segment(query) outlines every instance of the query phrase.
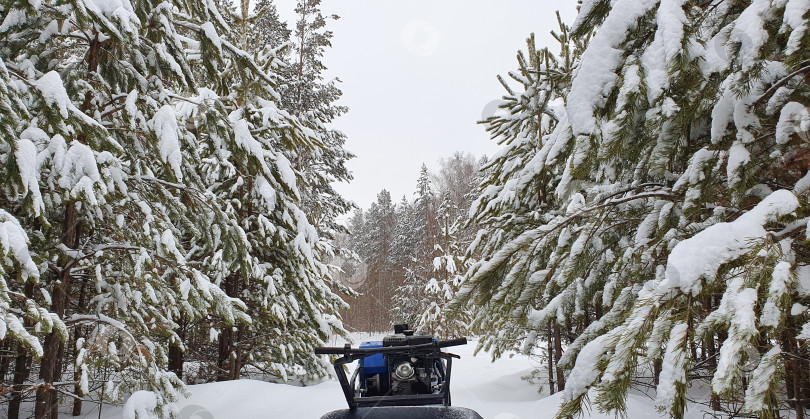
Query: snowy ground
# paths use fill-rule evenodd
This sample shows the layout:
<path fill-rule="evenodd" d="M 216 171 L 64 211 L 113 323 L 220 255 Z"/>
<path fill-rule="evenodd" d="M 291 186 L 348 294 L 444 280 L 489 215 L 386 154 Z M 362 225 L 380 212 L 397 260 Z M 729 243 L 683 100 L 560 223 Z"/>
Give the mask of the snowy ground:
<path fill-rule="evenodd" d="M 337 380 L 331 380 L 312 386 L 302 387 L 251 380 L 240 380 L 232 382 L 213 383 L 189 386 L 192 395 L 181 404 L 181 419 L 237 418 L 242 419 L 293 418 L 316 419 L 326 412 L 347 407 Z M 449 351 L 460 355 L 462 359 L 454 361 L 451 387 L 453 404 L 477 410 L 485 419 L 552 418 L 560 403 L 559 393 L 551 397 L 537 392 L 537 384 L 530 383 L 523 379 L 535 366 L 535 362 L 527 357 L 518 355 L 491 363 L 488 354 L 480 353 L 475 357 L 471 356 L 476 342 L 472 342 L 466 346 L 449 348 Z M 628 418 L 661 417 L 652 406 L 653 402 L 649 397 L 639 394 L 631 394 L 628 401 Z M 105 406 L 101 417 L 106 419 L 121 418 L 122 407 Z M 697 407 L 693 407 L 686 417 L 694 419 L 703 418 L 705 414 Z M 85 418 L 98 418 L 98 410 L 88 407 Z M 613 418 L 613 415 L 601 415 L 593 411 L 590 418 Z M 367 335 L 361 340 L 370 340 Z"/>

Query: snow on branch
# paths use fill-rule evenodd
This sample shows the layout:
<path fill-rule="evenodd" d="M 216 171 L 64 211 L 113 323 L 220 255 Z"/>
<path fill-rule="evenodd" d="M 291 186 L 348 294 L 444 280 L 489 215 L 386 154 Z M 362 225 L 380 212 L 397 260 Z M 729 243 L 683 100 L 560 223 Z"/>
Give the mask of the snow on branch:
<path fill-rule="evenodd" d="M 665 280 L 657 286 L 657 292 L 660 296 L 674 288 L 696 295 L 701 289 L 700 279 L 713 279 L 721 265 L 737 258 L 751 250 L 751 242 L 765 238 L 768 234 L 765 225 L 779 217 L 792 213 L 800 206 L 795 194 L 787 190 L 780 190 L 772 193 L 753 208 L 732 222 L 718 223 L 677 244 L 670 254 L 667 263 Z"/>

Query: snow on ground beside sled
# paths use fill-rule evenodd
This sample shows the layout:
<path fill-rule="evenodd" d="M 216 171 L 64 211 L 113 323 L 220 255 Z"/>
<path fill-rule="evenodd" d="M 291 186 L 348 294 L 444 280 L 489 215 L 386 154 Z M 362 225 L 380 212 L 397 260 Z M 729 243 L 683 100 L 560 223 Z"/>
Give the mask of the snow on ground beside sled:
<path fill-rule="evenodd" d="M 242 419 L 286 419 L 317 419 L 323 414 L 333 410 L 346 408 L 346 403 L 337 380 L 329 380 L 316 385 L 302 387 L 251 380 L 239 380 L 230 382 L 213 383 L 189 386 L 192 396 L 180 403 L 181 419 L 237 418 Z M 475 357 L 471 356 L 477 342 L 471 342 L 463 347 L 447 348 L 448 351 L 460 355 L 461 359 L 455 360 L 452 369 L 451 393 L 453 405 L 467 407 L 477 411 L 485 419 L 551 418 L 561 402 L 561 393 L 549 397 L 537 392 L 537 386 L 522 379 L 538 364 L 522 354 L 504 358 L 491 363 L 489 355 L 482 352 Z M 638 394 L 630 394 L 628 401 L 628 417 L 634 418 L 661 417 L 654 408 L 652 398 Z M 121 417 L 122 408 L 105 406 L 102 417 L 109 419 Z M 697 407 L 686 416 L 694 419 L 704 417 Z M 603 415 L 592 411 L 590 418 L 613 418 L 613 415 Z M 86 416 L 96 418 L 97 410 Z M 354 342 L 371 339 L 366 336 Z"/>

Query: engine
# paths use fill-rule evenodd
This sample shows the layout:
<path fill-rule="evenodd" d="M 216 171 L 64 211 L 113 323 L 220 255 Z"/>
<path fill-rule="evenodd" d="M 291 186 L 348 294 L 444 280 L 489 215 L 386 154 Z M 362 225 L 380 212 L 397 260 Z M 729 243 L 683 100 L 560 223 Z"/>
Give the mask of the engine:
<path fill-rule="evenodd" d="M 437 394 L 445 377 L 445 364 L 437 354 L 429 351 L 409 350 L 410 346 L 427 344 L 437 340 L 429 335 L 417 334 L 406 325 L 396 325 L 394 334 L 384 337 L 382 341 L 367 342 L 361 343 L 360 348 L 376 348 L 401 347 L 402 351 L 387 353 L 380 353 L 360 359 L 358 371 L 361 385 L 358 391 L 362 397 L 375 396 L 429 394 Z"/>

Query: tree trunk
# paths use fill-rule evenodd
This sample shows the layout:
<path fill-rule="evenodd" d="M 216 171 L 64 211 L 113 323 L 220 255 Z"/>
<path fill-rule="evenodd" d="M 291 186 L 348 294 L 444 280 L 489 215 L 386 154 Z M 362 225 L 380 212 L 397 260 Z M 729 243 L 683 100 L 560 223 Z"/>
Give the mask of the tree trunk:
<path fill-rule="evenodd" d="M 229 326 L 223 329 L 219 335 L 218 358 L 217 366 L 222 370 L 218 371 L 217 381 L 226 381 L 230 380 L 231 362 L 231 355 L 233 344 L 233 326 Z"/>
<path fill-rule="evenodd" d="M 51 414 L 55 408 L 58 409 L 58 393 L 52 388 L 52 384 L 59 381 L 59 375 L 57 369 L 61 366 L 57 362 L 61 352 L 61 339 L 54 331 L 46 337 L 44 347 L 44 355 L 41 361 L 40 377 L 44 383 L 36 390 L 35 417 L 44 419 L 47 418 L 56 418 Z"/>
<path fill-rule="evenodd" d="M 242 356 L 242 351 L 241 344 L 243 336 L 243 331 L 241 327 L 237 327 L 236 338 L 234 345 L 234 353 L 233 360 L 232 364 L 233 366 L 231 374 L 233 380 L 237 380 L 241 378 Z"/>
<path fill-rule="evenodd" d="M 85 297 L 86 281 L 82 281 L 80 288 L 78 299 L 78 304 L 77 311 L 80 313 L 84 313 L 85 309 Z M 81 326 L 77 325 L 74 330 L 73 343 L 73 348 L 76 355 L 78 351 L 77 346 L 77 342 L 84 337 L 83 331 Z M 81 371 L 77 369 L 74 372 L 74 380 L 77 384 L 74 385 L 74 395 L 83 396 L 81 386 L 79 383 L 81 379 Z M 79 397 L 75 397 L 73 401 L 72 416 L 80 416 L 82 409 L 82 399 Z"/>
<path fill-rule="evenodd" d="M 172 342 L 169 347 L 168 360 L 168 367 L 169 371 L 174 372 L 177 377 L 182 380 L 183 376 L 184 356 L 180 343 L 176 342 Z M 181 314 L 179 321 L 179 337 L 182 343 L 188 345 L 186 341 L 186 324 L 184 316 Z"/>
<path fill-rule="evenodd" d="M 717 358 L 716 360 L 717 351 L 714 333 L 710 333 L 707 340 L 702 344 L 705 346 L 707 359 L 706 366 L 711 374 L 713 375 L 717 367 Z M 713 311 L 715 307 L 714 299 L 710 294 L 703 299 L 702 316 L 706 316 Z M 712 411 L 720 411 L 722 408 L 719 396 L 713 392 L 710 394 L 710 403 Z"/>
<path fill-rule="evenodd" d="M 803 404 L 805 409 L 810 409 L 810 361 L 808 361 L 808 353 L 806 350 L 803 355 L 804 359 L 802 369 L 803 373 L 802 390 L 802 394 L 804 398 Z"/>
<path fill-rule="evenodd" d="M 26 350 L 21 343 L 18 346 L 18 355 L 15 361 L 15 369 L 13 381 L 14 389 L 14 393 L 9 401 L 8 414 L 8 419 L 19 419 L 19 411 L 22 400 L 22 391 L 24 382 L 28 378 L 30 373 L 29 364 L 30 359 Z"/>
<path fill-rule="evenodd" d="M 784 378 L 785 382 L 785 387 L 787 395 L 788 405 L 797 411 L 797 419 L 802 419 L 803 415 L 803 412 L 799 402 L 799 394 L 797 394 L 796 378 L 795 373 L 798 366 L 794 357 L 792 356 L 785 356 L 784 359 L 786 373 Z M 786 354 L 790 355 L 794 354 L 793 342 L 788 331 L 791 326 L 789 317 L 786 322 L 786 329 L 782 336 L 782 347 Z"/>
<path fill-rule="evenodd" d="M 173 372 L 179 379 L 183 379 L 183 366 L 184 360 L 182 351 L 177 343 L 171 343 L 169 347 L 168 358 L 168 367 L 169 371 Z"/>
<path fill-rule="evenodd" d="M 708 360 L 707 365 L 713 375 L 716 370 L 717 366 L 717 358 L 716 360 L 717 349 L 715 345 L 715 339 L 713 333 L 709 335 L 709 340 L 707 343 Z M 710 398 L 711 407 L 713 411 L 720 411 L 722 407 L 721 406 L 719 395 L 712 392 Z"/>
<path fill-rule="evenodd" d="M 97 72 L 98 68 L 99 51 L 100 47 L 99 33 L 94 30 L 94 38 L 90 44 L 90 48 L 88 52 L 88 75 Z M 91 91 L 87 91 L 85 95 L 85 99 L 83 104 L 81 110 L 86 113 L 91 109 L 93 96 Z"/>
<path fill-rule="evenodd" d="M 653 365 L 654 371 L 653 370 L 654 377 L 653 375 L 654 380 L 653 382 L 656 387 L 658 386 L 660 378 L 660 374 L 662 370 L 662 359 L 657 357 L 654 361 Z"/>
<path fill-rule="evenodd" d="M 19 411 L 22 400 L 22 391 L 25 381 L 30 377 L 30 366 L 31 358 L 25 348 L 22 344 L 18 344 L 18 354 L 15 361 L 15 370 L 13 379 L 14 393 L 9 403 L 9 409 L 8 411 L 9 419 L 17 419 L 19 416 Z M 24 292 L 25 296 L 29 298 L 33 295 L 33 283 L 29 281 L 25 284 Z M 26 328 L 32 326 L 32 321 L 26 318 L 25 323 Z"/>
<path fill-rule="evenodd" d="M 805 419 L 804 408 L 805 402 L 803 388 L 803 368 L 807 367 L 804 363 L 800 355 L 801 348 L 795 338 L 795 328 L 791 318 L 789 316 L 786 321 L 786 327 L 783 336 L 783 346 L 785 351 L 792 356 L 785 357 L 786 385 L 789 403 L 796 411 L 796 419 Z"/>
<path fill-rule="evenodd" d="M 55 383 L 61 381 L 62 379 L 64 355 L 65 351 L 65 342 L 58 338 L 58 350 L 53 371 L 54 375 L 53 382 Z M 50 390 L 49 398 L 50 414 L 50 419 L 57 419 L 59 415 L 59 394 L 55 387 Z"/>
<path fill-rule="evenodd" d="M 227 381 L 233 379 L 233 370 L 235 361 L 234 357 L 235 353 L 235 339 L 234 332 L 235 324 L 224 328 L 219 335 L 218 356 L 218 360 L 217 364 L 221 370 L 218 373 L 217 381 Z M 226 277 L 224 285 L 224 292 L 230 297 L 237 297 L 239 290 L 239 276 L 237 272 Z"/>
<path fill-rule="evenodd" d="M 11 358 L 7 356 L 2 356 L 2 360 L 0 360 L 0 380 L 4 378 L 7 374 L 11 362 Z M 4 353 L 11 353 L 14 348 L 13 342 L 10 338 L 6 339 L 0 340 L 1 346 Z"/>
<path fill-rule="evenodd" d="M 43 387 L 36 389 L 35 416 L 39 419 L 51 418 L 56 419 L 58 414 L 58 392 L 50 386 L 61 379 L 62 361 L 64 354 L 64 343 L 54 330 L 45 338 L 44 352 L 41 362 L 40 377 L 43 381 Z M 63 268 L 57 275 L 52 294 L 52 312 L 63 319 L 69 308 L 69 303 L 71 282 L 70 261 L 64 258 L 60 264 Z M 78 248 L 81 235 L 81 225 L 74 201 L 70 201 L 66 204 L 62 227 L 61 242 L 73 250 Z M 98 31 L 94 31 L 94 37 L 90 44 L 90 48 L 88 52 L 88 76 L 98 70 L 100 43 Z M 92 93 L 88 90 L 81 110 L 86 113 L 92 109 Z M 81 142 L 86 142 L 85 138 L 77 138 Z"/>
<path fill-rule="evenodd" d="M 709 335 L 709 342 L 707 342 L 706 348 L 708 352 L 709 361 L 706 364 L 713 376 L 717 368 L 717 348 L 714 342 L 714 333 Z M 720 396 L 712 392 L 711 399 L 712 408 L 715 412 L 719 411 L 723 407 L 720 404 Z"/>
<path fill-rule="evenodd" d="M 796 411 L 796 419 L 805 419 L 804 411 L 804 407 L 805 401 L 803 396 L 802 385 L 802 377 L 801 360 L 797 359 L 794 359 L 793 380 L 794 392 L 794 396 L 796 401 L 795 405 Z"/>
<path fill-rule="evenodd" d="M 785 387 L 787 395 L 788 405 L 792 408 L 796 407 L 795 399 L 796 400 L 793 382 L 793 377 L 790 373 L 794 366 L 793 360 L 789 357 L 784 357 L 785 369 L 786 373 L 784 378 L 785 382 Z M 783 343 L 783 348 L 788 351 L 789 343 L 785 340 Z"/>
<path fill-rule="evenodd" d="M 44 354 L 41 361 L 40 377 L 43 382 L 42 386 L 37 389 L 36 395 L 35 416 L 38 418 L 49 418 L 56 419 L 56 415 L 58 408 L 58 392 L 51 386 L 61 380 L 61 366 L 60 357 L 63 356 L 63 342 L 57 332 L 53 331 L 46 338 L 44 344 Z M 61 316 L 62 309 L 57 310 L 61 305 L 58 301 L 63 300 L 64 288 L 67 284 L 63 284 L 58 286 L 59 291 L 54 293 L 54 308 L 51 310 Z"/>
<path fill-rule="evenodd" d="M 50 386 L 61 380 L 62 358 L 64 354 L 64 343 L 56 331 L 52 331 L 45 339 L 44 352 L 41 362 L 40 376 L 44 385 L 36 390 L 35 416 L 42 419 L 47 418 L 56 419 L 58 411 L 58 392 Z M 69 302 L 71 279 L 69 260 L 63 260 L 61 265 L 66 266 L 58 275 L 52 293 L 52 302 L 51 311 L 62 318 L 66 315 Z M 61 242 L 72 249 L 79 248 L 79 240 L 81 232 L 81 226 L 74 202 L 70 201 L 66 205 L 62 228 Z"/>
<path fill-rule="evenodd" d="M 565 381 L 564 374 L 562 369 L 558 363 L 562 356 L 561 335 L 560 328 L 558 324 L 554 322 L 554 339 L 555 355 L 554 364 L 556 368 L 557 378 L 557 387 L 558 391 L 563 391 L 565 387 Z"/>
<path fill-rule="evenodd" d="M 547 330 L 547 355 L 548 371 L 549 383 L 550 395 L 555 393 L 554 367 L 554 362 L 552 338 L 552 324 L 549 320 Z"/>

